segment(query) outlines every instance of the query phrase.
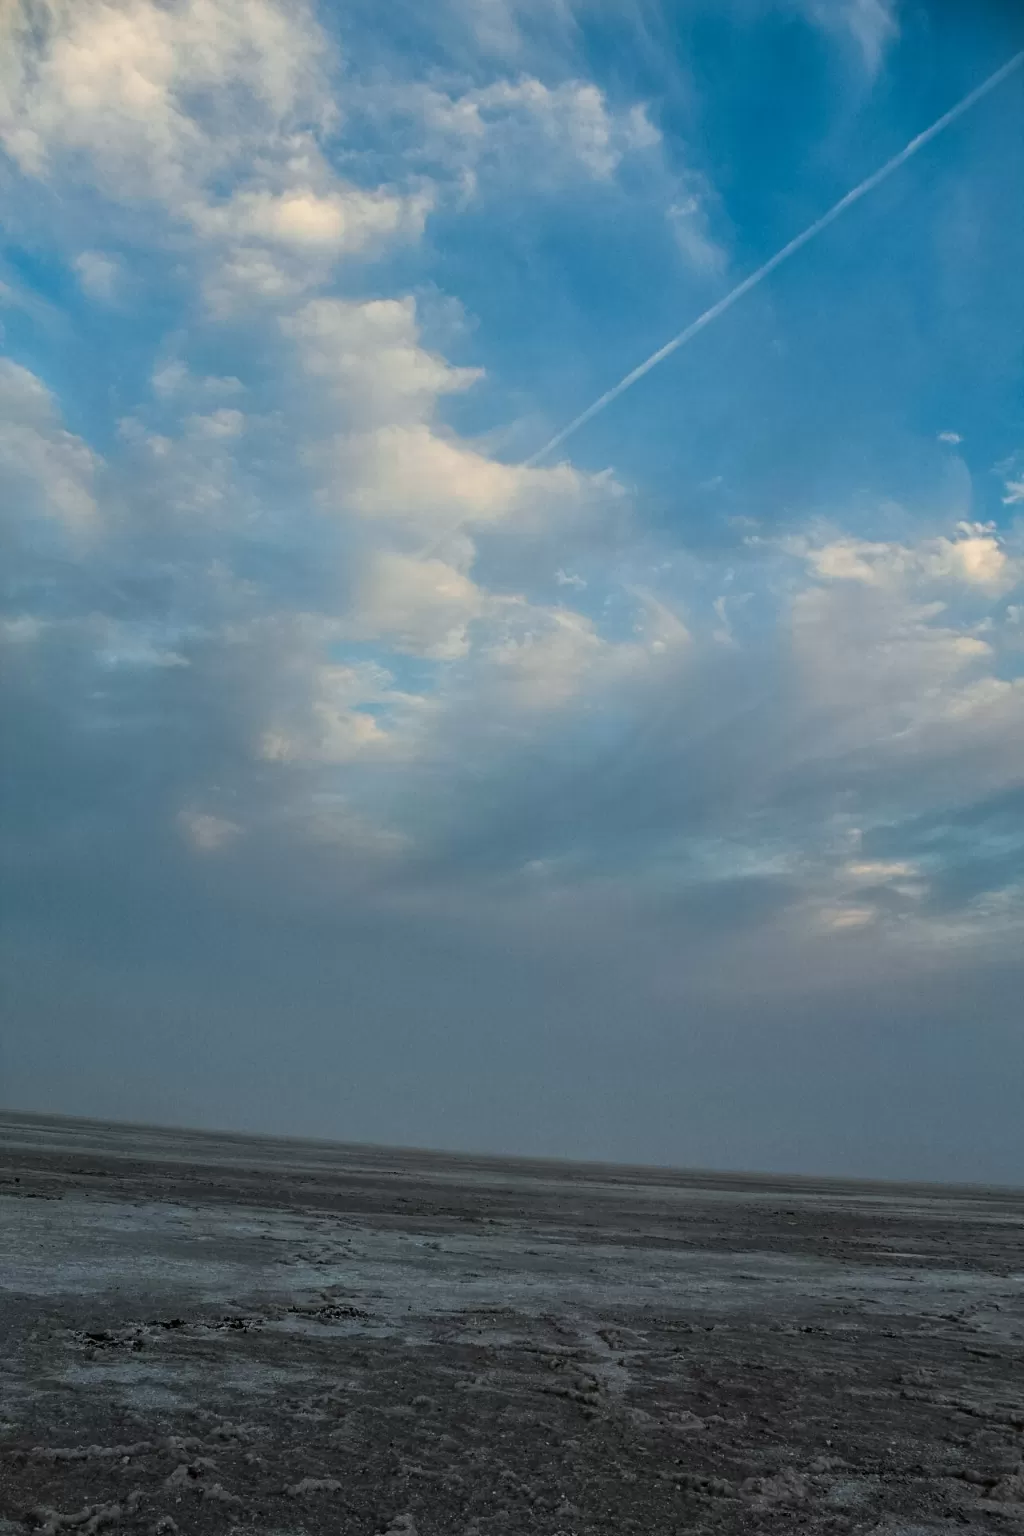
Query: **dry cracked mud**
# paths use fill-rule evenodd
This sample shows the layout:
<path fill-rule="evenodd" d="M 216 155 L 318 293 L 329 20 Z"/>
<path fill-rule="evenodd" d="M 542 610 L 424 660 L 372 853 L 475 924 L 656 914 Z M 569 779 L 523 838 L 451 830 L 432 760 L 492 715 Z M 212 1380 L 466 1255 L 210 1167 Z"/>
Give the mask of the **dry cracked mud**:
<path fill-rule="evenodd" d="M 890 1186 L 500 1160 L 128 1128 L 0 1115 L 0 1532 L 266 1533 L 270 1536 L 475 1536 L 788 1532 L 931 1536 L 944 1532 L 1024 1532 L 1024 1194 L 1010 1191 Z"/>

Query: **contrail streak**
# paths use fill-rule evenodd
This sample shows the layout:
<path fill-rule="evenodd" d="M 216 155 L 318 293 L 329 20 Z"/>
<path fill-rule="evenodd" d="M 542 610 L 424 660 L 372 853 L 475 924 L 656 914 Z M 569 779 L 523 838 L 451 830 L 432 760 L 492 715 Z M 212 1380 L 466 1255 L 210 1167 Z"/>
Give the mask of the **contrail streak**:
<path fill-rule="evenodd" d="M 902 150 L 846 194 L 824 214 L 685 328 L 626 375 L 563 428 L 542 447 L 523 463 L 528 467 L 533 466 L 721 315 L 783 263 L 833 222 L 847 209 L 879 185 L 915 154 L 995 88 L 1024 62 L 1023 49 L 905 146 Z"/>

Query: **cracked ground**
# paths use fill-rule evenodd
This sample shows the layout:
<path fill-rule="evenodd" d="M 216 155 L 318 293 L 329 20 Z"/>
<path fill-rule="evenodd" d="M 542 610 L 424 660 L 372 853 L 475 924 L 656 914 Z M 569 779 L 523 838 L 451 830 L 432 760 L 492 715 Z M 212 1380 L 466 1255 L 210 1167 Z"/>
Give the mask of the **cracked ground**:
<path fill-rule="evenodd" d="M 1024 1194 L 991 1190 L 872 1185 L 499 1160 L 125 1128 L 0 1116 L 0 1532 L 268 1532 L 272 1536 L 443 1536 L 831 1532 L 889 1536 L 1024 1531 Z"/>

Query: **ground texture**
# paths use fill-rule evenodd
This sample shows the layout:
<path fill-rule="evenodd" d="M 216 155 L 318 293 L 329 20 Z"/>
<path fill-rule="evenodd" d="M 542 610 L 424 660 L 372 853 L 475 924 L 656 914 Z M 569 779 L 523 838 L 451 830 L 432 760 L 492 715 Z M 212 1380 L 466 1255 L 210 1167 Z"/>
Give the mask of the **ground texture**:
<path fill-rule="evenodd" d="M 1024 1195 L 529 1163 L 126 1129 L 0 1116 L 0 1531 L 258 1532 L 276 1536 L 442 1536 L 830 1532 L 903 1536 L 1024 1530 Z"/>

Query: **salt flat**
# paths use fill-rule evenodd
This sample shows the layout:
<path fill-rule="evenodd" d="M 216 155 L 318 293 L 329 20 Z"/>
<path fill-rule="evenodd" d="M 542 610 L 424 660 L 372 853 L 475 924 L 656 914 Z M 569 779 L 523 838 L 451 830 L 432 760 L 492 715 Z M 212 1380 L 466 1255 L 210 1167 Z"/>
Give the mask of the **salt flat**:
<path fill-rule="evenodd" d="M 897 1536 L 1024 1529 L 1024 1192 L 869 1184 L 508 1160 L 114 1126 L 0 1115 L 0 1529 L 309 1533 L 503 1536 L 507 1533 L 876 1532 Z"/>

